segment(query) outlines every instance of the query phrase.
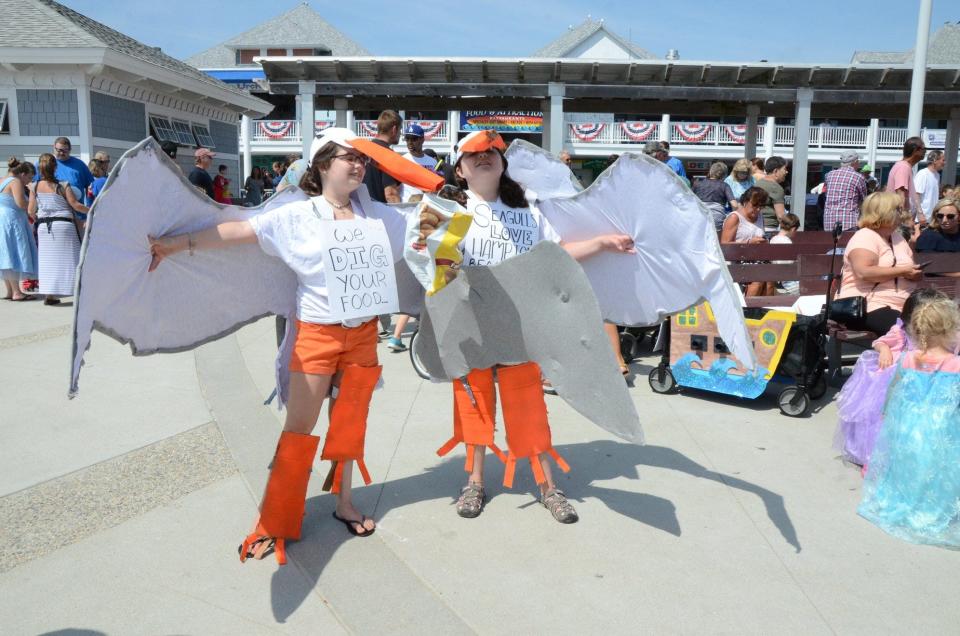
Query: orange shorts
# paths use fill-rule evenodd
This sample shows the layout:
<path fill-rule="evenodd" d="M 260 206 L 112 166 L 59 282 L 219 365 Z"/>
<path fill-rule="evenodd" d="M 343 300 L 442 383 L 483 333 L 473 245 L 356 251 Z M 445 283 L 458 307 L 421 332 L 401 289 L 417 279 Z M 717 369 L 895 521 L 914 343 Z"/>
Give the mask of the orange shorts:
<path fill-rule="evenodd" d="M 297 332 L 289 366 L 290 371 L 318 375 L 332 375 L 338 370 L 351 365 L 366 367 L 377 366 L 378 320 L 375 318 L 356 328 L 346 328 L 338 324 L 328 325 L 296 321 Z"/>

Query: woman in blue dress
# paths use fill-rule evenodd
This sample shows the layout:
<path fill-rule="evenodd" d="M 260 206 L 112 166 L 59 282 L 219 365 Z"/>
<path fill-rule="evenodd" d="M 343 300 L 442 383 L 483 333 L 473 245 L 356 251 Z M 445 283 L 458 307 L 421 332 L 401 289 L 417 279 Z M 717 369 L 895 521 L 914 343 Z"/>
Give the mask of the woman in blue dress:
<path fill-rule="evenodd" d="M 26 185 L 31 182 L 34 176 L 34 166 L 28 162 L 22 162 L 12 157 L 8 162 L 8 176 L 0 181 L 0 270 L 5 286 L 5 299 L 19 301 L 30 298 L 21 291 L 20 280 L 37 277 L 37 251 L 27 214 L 28 196 Z"/>
<path fill-rule="evenodd" d="M 890 388 L 884 412 L 884 421 L 869 461 L 859 514 L 891 535 L 911 542 L 960 549 L 960 359 L 953 352 L 960 326 L 960 310 L 948 296 L 939 298 L 915 309 L 907 333 L 918 348 L 903 355 Z"/>

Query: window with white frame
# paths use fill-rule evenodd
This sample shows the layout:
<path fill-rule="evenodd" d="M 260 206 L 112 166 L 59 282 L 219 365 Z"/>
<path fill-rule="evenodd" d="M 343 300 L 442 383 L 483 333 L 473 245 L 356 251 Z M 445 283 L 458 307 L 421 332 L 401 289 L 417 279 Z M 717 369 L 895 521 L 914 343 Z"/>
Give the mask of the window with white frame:
<path fill-rule="evenodd" d="M 8 108 L 8 102 L 5 100 L 0 100 L 0 134 L 9 134 L 10 130 Z"/>
<path fill-rule="evenodd" d="M 196 124 L 192 124 L 192 130 L 196 140 L 197 146 L 212 149 L 214 149 L 216 146 L 207 126 Z"/>
<path fill-rule="evenodd" d="M 183 145 L 191 146 L 195 144 L 194 138 L 190 126 L 187 122 L 176 120 L 171 120 L 172 125 L 177 137 L 176 141 L 180 144 Z"/>
<path fill-rule="evenodd" d="M 171 141 L 179 144 L 179 138 L 175 130 L 168 119 L 165 117 L 150 115 L 149 120 L 153 135 L 159 142 Z"/>

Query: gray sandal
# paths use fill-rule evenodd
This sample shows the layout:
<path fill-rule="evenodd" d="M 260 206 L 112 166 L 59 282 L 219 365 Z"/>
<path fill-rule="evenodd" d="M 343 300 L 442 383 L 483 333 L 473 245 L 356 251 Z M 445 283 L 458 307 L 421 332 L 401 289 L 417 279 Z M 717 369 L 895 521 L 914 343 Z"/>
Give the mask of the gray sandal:
<path fill-rule="evenodd" d="M 470 482 L 462 489 L 456 505 L 458 515 L 465 518 L 475 518 L 482 512 L 485 500 L 485 493 L 482 485 L 473 482 Z"/>
<path fill-rule="evenodd" d="M 572 505 L 567 499 L 562 491 L 555 488 L 542 493 L 541 502 L 551 513 L 555 520 L 561 523 L 567 524 L 576 522 L 579 518 L 577 513 Z"/>

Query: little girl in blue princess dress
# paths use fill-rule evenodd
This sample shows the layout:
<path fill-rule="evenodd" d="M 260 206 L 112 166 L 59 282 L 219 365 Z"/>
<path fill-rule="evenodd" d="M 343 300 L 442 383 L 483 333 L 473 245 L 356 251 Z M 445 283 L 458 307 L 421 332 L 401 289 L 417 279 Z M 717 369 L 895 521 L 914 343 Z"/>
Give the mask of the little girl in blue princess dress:
<path fill-rule="evenodd" d="M 913 291 L 904 304 L 901 317 L 889 331 L 872 343 L 872 349 L 861 354 L 851 376 L 845 383 L 838 397 L 837 406 L 839 421 L 834 440 L 834 447 L 841 452 L 844 459 L 860 466 L 867 464 L 882 423 L 882 413 L 887 395 L 887 391 L 896 369 L 896 365 L 903 353 L 915 349 L 905 328 L 916 308 L 931 300 L 947 298 L 943 293 L 933 289 L 925 288 Z"/>
<path fill-rule="evenodd" d="M 960 321 L 960 311 L 951 299 L 943 297 L 916 307 L 906 331 L 917 348 L 902 355 L 889 389 L 881 427 L 870 460 L 858 513 L 891 535 L 911 542 L 960 549 L 960 359 L 954 353 Z"/>

